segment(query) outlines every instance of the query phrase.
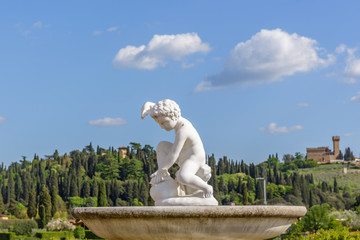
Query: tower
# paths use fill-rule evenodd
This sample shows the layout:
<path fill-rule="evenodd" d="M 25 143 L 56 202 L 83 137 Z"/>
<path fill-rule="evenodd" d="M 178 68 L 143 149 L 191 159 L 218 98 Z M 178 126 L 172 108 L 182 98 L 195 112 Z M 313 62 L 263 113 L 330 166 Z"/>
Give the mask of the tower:
<path fill-rule="evenodd" d="M 333 150 L 335 158 L 336 159 L 337 159 L 340 153 L 339 147 L 339 143 L 340 137 L 338 136 L 334 136 L 332 137 L 333 143 Z"/>

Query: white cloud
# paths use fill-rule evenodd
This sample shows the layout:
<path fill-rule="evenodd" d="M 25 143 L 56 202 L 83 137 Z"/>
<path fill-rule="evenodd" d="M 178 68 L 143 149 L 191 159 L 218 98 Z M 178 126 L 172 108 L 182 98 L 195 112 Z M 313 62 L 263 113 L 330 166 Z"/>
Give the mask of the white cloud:
<path fill-rule="evenodd" d="M 357 95 L 356 95 L 352 97 L 351 97 L 350 101 L 353 102 L 360 102 L 360 92 L 358 92 Z"/>
<path fill-rule="evenodd" d="M 153 37 L 146 47 L 144 44 L 138 47 L 134 46 L 127 46 L 119 50 L 113 61 L 115 67 L 120 68 L 133 68 L 151 70 L 160 66 L 164 66 L 167 64 L 166 60 L 170 59 L 179 61 L 186 56 L 199 52 L 207 53 L 211 49 L 207 43 L 203 43 L 197 33 L 184 33 L 186 34 L 166 35 L 154 35 Z"/>
<path fill-rule="evenodd" d="M 281 126 L 277 126 L 277 124 L 275 123 L 270 123 L 268 127 L 263 127 L 259 129 L 260 131 L 272 134 L 277 134 L 288 133 L 294 131 L 303 130 L 304 128 L 304 127 L 300 125 L 296 125 L 291 127 Z"/>
<path fill-rule="evenodd" d="M 335 52 L 338 54 L 340 54 L 346 51 L 347 48 L 345 44 L 341 44 L 336 48 Z"/>
<path fill-rule="evenodd" d="M 117 27 L 111 27 L 107 29 L 108 32 L 112 32 L 117 30 L 119 28 Z"/>
<path fill-rule="evenodd" d="M 37 28 L 42 28 L 43 27 L 43 23 L 40 21 L 36 22 L 32 25 L 32 27 Z"/>
<path fill-rule="evenodd" d="M 352 133 L 345 133 L 344 136 L 346 137 L 350 137 L 355 135 L 355 132 L 350 132 Z"/>
<path fill-rule="evenodd" d="M 100 35 L 104 32 L 102 31 L 94 31 L 93 34 L 95 36 Z"/>
<path fill-rule="evenodd" d="M 307 103 L 299 103 L 298 106 L 301 107 L 309 107 L 309 104 Z"/>
<path fill-rule="evenodd" d="M 357 79 L 360 78 L 360 59 L 358 58 L 356 58 L 355 53 L 357 49 L 347 49 L 348 56 L 347 57 L 346 62 L 346 66 L 344 70 L 344 74 L 345 76 L 344 81 L 347 83 L 353 83 L 357 82 Z"/>
<path fill-rule="evenodd" d="M 0 123 L 4 122 L 6 119 L 5 117 L 1 116 L 0 117 Z"/>
<path fill-rule="evenodd" d="M 127 123 L 124 119 L 120 118 L 112 118 L 106 117 L 106 118 L 95 120 L 90 120 L 89 123 L 90 125 L 95 126 L 119 126 L 123 125 Z"/>
<path fill-rule="evenodd" d="M 268 83 L 282 80 L 283 77 L 292 75 L 298 72 L 307 72 L 317 68 L 327 66 L 335 61 L 335 56 L 328 54 L 325 58 L 321 58 L 318 54 L 321 49 L 317 47 L 317 42 L 309 38 L 297 35 L 296 33 L 290 34 L 279 29 L 273 30 L 262 30 L 245 42 L 238 43 L 232 51 L 229 58 L 224 65 L 223 69 L 220 73 L 206 77 L 206 80 L 200 83 L 194 90 L 194 92 L 206 91 L 211 89 L 230 85 L 238 82 L 247 83 L 255 83 L 259 84 L 267 82 Z"/>

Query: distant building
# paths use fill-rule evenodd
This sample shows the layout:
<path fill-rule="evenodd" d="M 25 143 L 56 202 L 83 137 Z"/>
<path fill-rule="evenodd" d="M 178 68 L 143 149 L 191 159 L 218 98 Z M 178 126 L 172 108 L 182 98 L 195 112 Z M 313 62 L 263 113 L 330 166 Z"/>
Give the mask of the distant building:
<path fill-rule="evenodd" d="M 0 220 L 8 220 L 9 219 L 9 215 L 1 214 L 0 215 Z"/>
<path fill-rule="evenodd" d="M 119 147 L 118 150 L 120 157 L 121 155 L 123 159 L 124 158 L 127 157 L 128 153 L 128 148 L 126 147 Z"/>
<path fill-rule="evenodd" d="M 324 163 L 333 161 L 340 160 L 340 154 L 339 145 L 340 137 L 338 136 L 334 136 L 332 137 L 333 143 L 333 152 L 327 147 L 307 148 L 307 159 L 316 161 L 316 162 L 320 163 Z"/>

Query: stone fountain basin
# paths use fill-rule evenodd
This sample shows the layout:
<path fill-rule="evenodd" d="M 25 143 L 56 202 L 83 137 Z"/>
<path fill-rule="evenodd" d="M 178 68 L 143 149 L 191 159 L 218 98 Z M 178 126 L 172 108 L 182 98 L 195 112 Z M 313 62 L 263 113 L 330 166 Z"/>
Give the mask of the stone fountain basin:
<path fill-rule="evenodd" d="M 157 206 L 153 207 L 94 207 L 74 208 L 71 213 L 75 218 L 83 220 L 86 226 L 97 235 L 103 238 L 114 240 L 125 239 L 132 239 L 143 240 L 152 239 L 156 240 L 165 239 L 169 239 L 173 240 L 180 239 L 225 239 L 240 239 L 253 240 L 273 238 L 285 232 L 292 223 L 306 214 L 306 208 L 302 206 Z"/>

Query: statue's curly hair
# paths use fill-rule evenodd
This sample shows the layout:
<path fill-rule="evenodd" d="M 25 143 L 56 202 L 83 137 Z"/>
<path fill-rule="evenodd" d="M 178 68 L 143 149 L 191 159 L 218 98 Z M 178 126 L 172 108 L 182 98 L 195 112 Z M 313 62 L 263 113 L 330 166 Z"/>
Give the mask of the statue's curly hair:
<path fill-rule="evenodd" d="M 150 115 L 153 118 L 159 116 L 164 116 L 169 117 L 173 120 L 178 120 L 181 115 L 181 111 L 177 103 L 169 99 L 165 99 L 165 100 L 160 101 L 157 103 L 151 108 Z"/>
<path fill-rule="evenodd" d="M 141 110 L 141 119 L 145 118 L 149 113 L 152 118 L 155 118 L 159 116 L 164 116 L 169 117 L 173 120 L 177 121 L 180 117 L 181 116 L 181 112 L 179 107 L 177 103 L 171 100 L 167 99 L 160 101 L 156 104 L 151 102 L 145 102 Z"/>

